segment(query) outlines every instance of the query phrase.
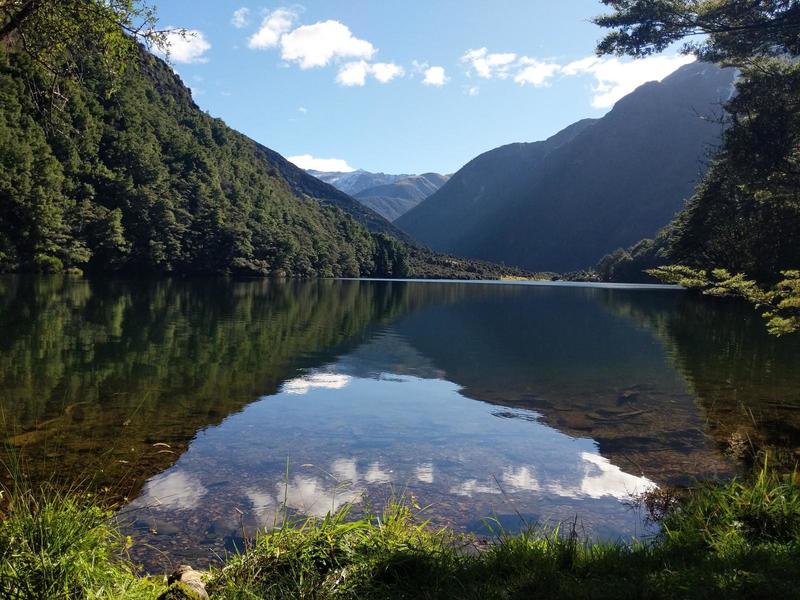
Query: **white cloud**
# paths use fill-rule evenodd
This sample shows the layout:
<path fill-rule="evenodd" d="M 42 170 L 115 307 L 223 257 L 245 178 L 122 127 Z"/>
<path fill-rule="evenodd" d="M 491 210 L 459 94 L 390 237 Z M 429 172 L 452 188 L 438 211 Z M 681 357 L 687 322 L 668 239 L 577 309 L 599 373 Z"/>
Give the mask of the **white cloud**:
<path fill-rule="evenodd" d="M 302 169 L 309 169 L 321 171 L 336 172 L 351 172 L 356 170 L 344 160 L 332 158 L 318 158 L 308 154 L 292 156 L 286 159 Z"/>
<path fill-rule="evenodd" d="M 297 16 L 295 12 L 284 8 L 278 8 L 265 16 L 258 31 L 251 36 L 248 41 L 248 47 L 252 49 L 265 49 L 277 46 L 283 37 L 291 28 Z"/>
<path fill-rule="evenodd" d="M 301 26 L 285 34 L 280 37 L 281 55 L 284 60 L 295 62 L 303 69 L 325 66 L 335 59 L 344 58 L 371 59 L 376 50 L 370 42 L 354 37 L 349 28 L 338 21 L 329 20 L 311 25 Z"/>
<path fill-rule="evenodd" d="M 486 47 L 478 49 L 472 49 L 468 51 L 463 55 L 461 60 L 468 64 L 468 74 L 475 73 L 480 77 L 488 79 L 495 78 L 503 79 L 508 77 L 513 65 L 517 59 L 517 55 L 513 53 L 489 53 Z"/>
<path fill-rule="evenodd" d="M 539 87 L 548 85 L 548 81 L 561 69 L 560 65 L 550 62 L 546 62 L 527 57 L 522 57 L 519 62 L 521 68 L 514 77 L 514 81 L 522 86 L 527 85 L 531 85 L 535 87 Z"/>
<path fill-rule="evenodd" d="M 231 18 L 231 23 L 234 27 L 238 28 L 242 28 L 248 25 L 249 21 L 249 8 L 243 7 L 236 10 L 233 14 Z"/>
<path fill-rule="evenodd" d="M 308 109 L 306 107 L 302 106 L 301 105 L 298 109 L 298 111 L 304 114 L 308 113 Z"/>
<path fill-rule="evenodd" d="M 680 67 L 695 60 L 694 56 L 674 55 L 664 55 L 623 62 L 616 58 L 600 58 L 591 56 L 565 65 L 561 70 L 564 75 L 571 76 L 590 74 L 594 76 L 596 83 L 593 89 L 592 106 L 596 108 L 609 108 L 620 99 L 648 81 L 660 81 Z"/>
<path fill-rule="evenodd" d="M 479 95 L 481 89 L 477 86 L 469 86 L 465 88 L 464 93 L 469 96 L 475 96 Z"/>
<path fill-rule="evenodd" d="M 343 86 L 364 86 L 370 66 L 367 62 L 362 60 L 362 61 L 349 62 L 342 66 L 337 74 L 336 81 Z"/>
<path fill-rule="evenodd" d="M 392 62 L 370 62 L 377 50 L 369 41 L 355 37 L 348 27 L 339 21 L 331 20 L 293 27 L 298 15 L 295 11 L 285 8 L 278 8 L 265 16 L 258 31 L 249 38 L 248 45 L 251 49 L 263 49 L 279 47 L 283 61 L 296 64 L 302 69 L 324 67 L 332 63 L 341 63 L 335 80 L 343 86 L 364 86 L 369 76 L 381 83 L 387 83 L 406 74 L 403 67 Z"/>
<path fill-rule="evenodd" d="M 346 63 L 341 67 L 337 75 L 336 80 L 339 84 L 346 86 L 364 86 L 368 76 L 372 76 L 381 83 L 386 83 L 397 77 L 404 76 L 404 69 L 398 65 L 391 63 L 379 63 L 371 64 L 363 60 Z"/>
<path fill-rule="evenodd" d="M 680 67 L 695 60 L 693 56 L 677 55 L 662 55 L 624 62 L 617 58 L 601 58 L 590 56 L 564 65 L 548 60 L 543 60 L 514 53 L 490 53 L 486 47 L 468 50 L 461 59 L 465 64 L 468 77 L 474 75 L 484 79 L 507 79 L 512 77 L 517 84 L 538 87 L 548 86 L 556 76 L 567 77 L 591 74 L 595 79 L 591 104 L 596 108 L 608 108 L 644 83 L 662 79 Z M 478 95 L 478 86 L 464 88 L 467 95 Z"/>
<path fill-rule="evenodd" d="M 375 63 L 371 65 L 371 72 L 375 79 L 382 83 L 386 83 L 397 77 L 402 77 L 405 73 L 404 69 L 399 65 L 392 63 Z"/>
<path fill-rule="evenodd" d="M 486 79 L 506 79 L 513 76 L 515 82 L 522 85 L 542 86 L 559 71 L 560 65 L 552 62 L 540 60 L 526 56 L 520 56 L 515 53 L 491 53 L 484 47 L 467 51 L 462 57 L 461 61 L 467 64 L 467 75 L 475 74 L 479 77 Z"/>
<path fill-rule="evenodd" d="M 433 66 L 425 69 L 423 83 L 424 85 L 440 87 L 444 85 L 448 80 L 444 68 L 440 66 Z"/>
<path fill-rule="evenodd" d="M 204 55 L 211 48 L 211 44 L 207 41 L 203 33 L 198 30 L 181 30 L 172 26 L 168 26 L 162 54 L 167 54 L 171 60 L 177 63 L 204 63 L 208 60 Z"/>

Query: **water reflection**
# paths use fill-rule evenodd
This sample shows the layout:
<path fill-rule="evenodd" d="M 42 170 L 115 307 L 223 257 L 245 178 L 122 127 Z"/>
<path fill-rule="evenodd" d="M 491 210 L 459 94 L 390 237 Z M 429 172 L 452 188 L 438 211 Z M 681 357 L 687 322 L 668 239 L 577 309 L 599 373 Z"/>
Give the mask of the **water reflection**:
<path fill-rule="evenodd" d="M 737 439 L 795 456 L 800 440 L 800 341 L 767 337 L 760 320 L 747 306 L 699 299 L 680 292 L 498 285 L 345 282 L 93 281 L 84 279 L 0 277 L 0 434 L 9 452 L 24 454 L 32 479 L 93 480 L 135 500 L 120 513 L 131 522 L 138 556 L 151 565 L 160 551 L 179 560 L 189 547 L 201 563 L 239 544 L 242 532 L 276 524 L 285 514 L 318 516 L 349 502 L 361 511 L 408 492 L 430 506 L 433 521 L 480 531 L 482 518 L 493 515 L 510 528 L 525 520 L 571 520 L 578 514 L 591 534 L 609 537 L 641 535 L 646 529 L 624 500 L 654 485 L 730 475 L 738 467 Z"/>
<path fill-rule="evenodd" d="M 314 373 L 307 376 L 295 378 L 283 383 L 282 390 L 288 393 L 302 395 L 314 388 L 341 389 L 345 387 L 350 381 L 350 377 L 346 375 L 327 373 Z"/>
<path fill-rule="evenodd" d="M 197 476 L 178 470 L 157 475 L 150 479 L 145 485 L 143 490 L 133 507 L 156 507 L 169 510 L 186 510 L 196 508 L 208 491 Z"/>
<path fill-rule="evenodd" d="M 178 530 L 186 548 L 212 547 L 219 553 L 245 529 L 278 525 L 286 515 L 319 517 L 346 504 L 354 505 L 356 514 L 398 495 L 411 494 L 432 507 L 430 516 L 434 522 L 480 530 L 479 517 L 500 516 L 510 529 L 524 525 L 524 514 L 538 521 L 555 522 L 580 516 L 587 533 L 608 537 L 641 535 L 647 528 L 623 501 L 655 485 L 649 478 L 624 471 L 598 454 L 593 440 L 573 438 L 538 422 L 536 413 L 516 409 L 515 414 L 529 418 L 495 418 L 495 407 L 465 398 L 456 384 L 440 379 L 405 375 L 392 378 L 350 376 L 346 387 L 316 386 L 297 396 L 291 387 L 257 401 L 216 427 L 205 430 L 171 470 L 148 483 L 144 494 L 125 510 L 137 516 L 131 531 L 149 546 L 160 547 L 165 529 L 172 537 Z M 341 375 L 340 366 L 352 363 L 346 359 L 308 372 L 298 380 L 313 381 L 320 375 Z M 156 490 L 168 497 L 171 482 L 185 482 L 186 488 L 196 493 L 194 499 L 179 495 L 153 502 Z M 152 558 L 144 545 L 133 551 L 144 560 Z M 209 555 L 202 551 L 191 559 L 200 563 Z"/>

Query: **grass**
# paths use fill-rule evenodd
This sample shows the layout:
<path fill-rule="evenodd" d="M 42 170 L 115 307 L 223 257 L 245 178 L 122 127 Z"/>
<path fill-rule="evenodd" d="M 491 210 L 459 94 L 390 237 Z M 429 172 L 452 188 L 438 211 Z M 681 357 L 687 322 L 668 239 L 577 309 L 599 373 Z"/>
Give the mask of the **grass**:
<path fill-rule="evenodd" d="M 764 464 L 752 477 L 719 485 L 702 485 L 690 491 L 679 502 L 658 500 L 663 513 L 661 535 L 647 543 L 591 543 L 578 538 L 574 529 L 546 531 L 534 528 L 514 536 L 499 529 L 490 543 L 481 545 L 451 530 L 430 528 L 414 507 L 402 503 L 390 505 L 381 515 L 353 520 L 347 508 L 320 520 L 291 523 L 257 537 L 243 554 L 232 556 L 226 565 L 208 573 L 208 590 L 212 599 L 345 598 L 454 598 L 477 599 L 570 598 L 800 598 L 800 479 L 796 473 L 780 474 Z M 126 543 L 110 525 L 107 512 L 49 489 L 42 500 L 29 495 L 13 501 L 0 528 L 0 598 L 156 598 L 164 587 L 137 577 L 125 554 Z"/>
<path fill-rule="evenodd" d="M 71 492 L 62 492 L 51 486 L 44 486 L 35 493 L 24 491 L 12 495 L 5 506 L 7 514 L 0 522 L 0 598 L 11 600 L 24 599 L 84 599 L 129 598 L 133 600 L 155 598 L 157 586 L 148 580 L 137 577 L 125 551 L 129 543 L 111 523 L 111 512 L 96 505 L 93 496 Z"/>

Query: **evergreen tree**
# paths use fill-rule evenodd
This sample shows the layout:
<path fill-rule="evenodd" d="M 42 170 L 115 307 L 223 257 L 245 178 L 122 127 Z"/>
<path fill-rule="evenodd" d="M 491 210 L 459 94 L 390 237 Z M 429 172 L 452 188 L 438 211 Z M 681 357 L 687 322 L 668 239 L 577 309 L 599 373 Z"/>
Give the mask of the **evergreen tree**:
<path fill-rule="evenodd" d="M 796 0 L 728 0 L 602 0 L 615 11 L 594 21 L 613 30 L 598 44 L 598 52 L 643 56 L 663 50 L 675 42 L 698 36 L 700 41 L 688 41 L 683 49 L 703 59 L 738 67 L 741 73 L 733 99 L 726 106 L 728 120 L 722 146 L 706 176 L 685 208 L 640 261 L 640 266 L 653 266 L 646 262 L 658 257 L 660 265 L 670 262 L 681 263 L 679 268 L 654 270 L 655 274 L 667 280 L 701 288 L 714 295 L 738 295 L 766 308 L 773 333 L 786 333 L 800 329 L 800 287 L 797 283 L 796 269 L 800 264 L 800 68 L 797 58 L 800 53 L 800 3 Z M 606 271 L 616 263 L 613 256 L 603 263 Z M 770 291 L 757 287 L 756 281 L 763 287 L 777 285 Z"/>

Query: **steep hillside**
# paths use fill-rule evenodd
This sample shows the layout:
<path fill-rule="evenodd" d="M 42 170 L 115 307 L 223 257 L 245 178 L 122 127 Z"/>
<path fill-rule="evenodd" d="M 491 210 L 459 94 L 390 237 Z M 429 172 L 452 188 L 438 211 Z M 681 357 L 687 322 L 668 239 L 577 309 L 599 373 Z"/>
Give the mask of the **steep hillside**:
<path fill-rule="evenodd" d="M 698 62 L 684 67 L 662 81 L 647 83 L 619 101 L 612 111 L 597 121 L 581 121 L 543 142 L 504 146 L 476 158 L 454 175 L 440 190 L 396 221 L 397 225 L 436 250 L 540 270 L 567 271 L 591 266 L 605 254 L 649 236 L 668 223 L 681 207 L 703 172 L 705 158 L 719 141 L 722 128 L 712 117 L 720 117 L 720 104 L 730 96 L 735 72 Z"/>
<path fill-rule="evenodd" d="M 472 160 L 455 174 L 450 179 L 438 192 L 397 220 L 397 225 L 408 231 L 413 231 L 416 237 L 436 249 L 465 246 L 464 233 L 478 231 L 489 219 L 494 217 L 513 197 L 526 193 L 520 175 L 520 167 L 532 172 L 541 167 L 541 163 L 551 151 L 570 141 L 594 123 L 590 118 L 574 124 L 546 140 L 538 142 L 509 144 L 485 153 Z"/>
<path fill-rule="evenodd" d="M 288 183 L 294 194 L 300 197 L 307 197 L 315 199 L 323 204 L 335 206 L 348 213 L 372 232 L 377 233 L 385 233 L 414 245 L 415 241 L 404 232 L 391 225 L 386 218 L 364 203 L 356 200 L 346 192 L 312 175 L 308 172 L 298 167 L 273 150 L 256 143 L 258 150 L 268 163 L 275 165 L 281 175 Z"/>
<path fill-rule="evenodd" d="M 121 83 L 112 87 L 99 56 L 82 56 L 80 85 L 73 81 L 62 83 L 52 107 L 45 108 L 51 81 L 47 73 L 22 53 L 2 52 L 0 60 L 0 270 L 58 271 L 69 267 L 100 271 L 132 270 L 156 273 L 226 273 L 310 276 L 407 275 L 407 246 L 382 233 L 404 238 L 389 222 L 338 190 L 311 177 L 278 155 L 199 110 L 182 82 L 164 62 L 142 50 Z"/>
<path fill-rule="evenodd" d="M 448 177 L 435 173 L 428 173 L 420 175 L 409 176 L 398 180 L 393 183 L 371 187 L 358 192 L 353 196 L 361 203 L 391 221 L 406 213 L 435 192 L 447 181 Z"/>

